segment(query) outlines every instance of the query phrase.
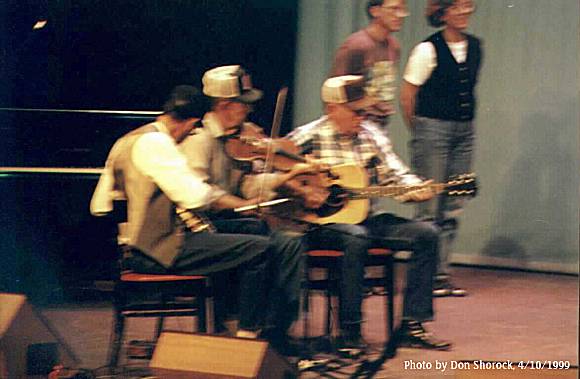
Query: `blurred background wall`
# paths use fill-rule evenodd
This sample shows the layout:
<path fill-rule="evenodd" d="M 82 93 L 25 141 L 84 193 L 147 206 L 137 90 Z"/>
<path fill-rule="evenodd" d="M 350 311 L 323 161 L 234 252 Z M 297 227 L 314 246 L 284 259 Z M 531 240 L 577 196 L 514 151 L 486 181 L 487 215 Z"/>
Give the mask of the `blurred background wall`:
<path fill-rule="evenodd" d="M 484 40 L 484 61 L 477 90 L 478 102 L 475 169 L 480 185 L 480 195 L 467 206 L 463 217 L 454 262 L 572 272 L 578 272 L 579 230 L 579 76 L 579 2 L 574 0 L 529 1 L 525 0 L 478 0 L 476 13 L 472 16 L 469 31 Z M 294 121 L 297 126 L 316 118 L 321 114 L 320 87 L 330 70 L 334 52 L 346 36 L 367 25 L 366 0 L 301 0 L 299 6 Z M 424 17 L 425 0 L 407 0 L 410 14 L 398 35 L 402 48 L 400 67 L 402 73 L 411 48 L 436 30 L 428 26 Z M 397 152 L 409 163 L 407 146 L 410 136 L 399 115 L 394 115 L 389 130 Z M 384 200 L 384 209 L 412 216 L 412 207 Z"/>

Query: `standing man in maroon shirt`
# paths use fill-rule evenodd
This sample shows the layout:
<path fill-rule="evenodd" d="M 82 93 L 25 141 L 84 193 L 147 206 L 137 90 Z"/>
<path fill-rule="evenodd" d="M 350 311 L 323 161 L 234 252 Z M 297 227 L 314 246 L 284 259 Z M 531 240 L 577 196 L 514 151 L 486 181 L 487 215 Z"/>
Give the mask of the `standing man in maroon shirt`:
<path fill-rule="evenodd" d="M 373 107 L 370 118 L 383 128 L 388 124 L 389 116 L 395 113 L 395 101 L 397 70 L 400 53 L 400 47 L 399 43 L 393 34 L 401 29 L 405 17 L 409 15 L 405 0 L 369 0 L 367 4 L 367 14 L 370 20 L 368 26 L 350 35 L 338 49 L 330 76 L 338 76 L 350 74 L 355 75 L 363 75 L 366 80 L 366 93 L 380 100 L 378 104 Z"/>

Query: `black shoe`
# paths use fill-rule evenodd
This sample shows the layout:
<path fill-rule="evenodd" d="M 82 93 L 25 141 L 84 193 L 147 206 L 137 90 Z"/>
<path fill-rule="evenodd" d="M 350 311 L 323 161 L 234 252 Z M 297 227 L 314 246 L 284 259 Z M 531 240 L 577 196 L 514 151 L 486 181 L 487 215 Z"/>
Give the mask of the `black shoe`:
<path fill-rule="evenodd" d="M 434 281 L 433 292 L 433 297 L 446 297 L 448 296 L 463 297 L 467 295 L 467 293 L 464 289 L 454 286 L 452 282 L 447 278 L 445 279 L 437 279 Z"/>
<path fill-rule="evenodd" d="M 396 342 L 398 347 L 417 348 L 437 350 L 450 350 L 453 345 L 449 342 L 436 339 L 424 329 L 423 325 L 419 322 L 411 320 L 404 320 L 400 328 L 395 333 Z"/>

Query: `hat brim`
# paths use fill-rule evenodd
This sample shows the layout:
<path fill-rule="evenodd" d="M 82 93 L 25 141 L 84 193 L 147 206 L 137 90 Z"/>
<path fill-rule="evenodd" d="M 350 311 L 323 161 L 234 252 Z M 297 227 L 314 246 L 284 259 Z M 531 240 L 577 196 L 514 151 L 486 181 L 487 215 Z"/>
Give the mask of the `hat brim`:
<path fill-rule="evenodd" d="M 235 100 L 245 103 L 249 103 L 247 104 L 253 103 L 259 100 L 263 97 L 263 91 L 254 88 L 254 89 L 247 90 L 241 95 L 235 98 Z"/>
<path fill-rule="evenodd" d="M 369 96 L 367 96 L 355 101 L 349 102 L 345 104 L 346 106 L 353 110 L 358 110 L 367 108 L 372 106 L 375 105 L 380 102 L 377 98 Z"/>

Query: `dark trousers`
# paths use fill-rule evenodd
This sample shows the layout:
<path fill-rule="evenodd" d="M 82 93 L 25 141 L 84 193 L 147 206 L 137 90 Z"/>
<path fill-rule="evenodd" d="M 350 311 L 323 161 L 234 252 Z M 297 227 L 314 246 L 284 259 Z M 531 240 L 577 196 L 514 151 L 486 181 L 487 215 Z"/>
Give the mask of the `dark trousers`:
<path fill-rule="evenodd" d="M 286 235 L 282 232 L 271 232 L 262 221 L 255 219 L 217 220 L 215 223 L 218 233 L 206 233 L 186 234 L 184 245 L 173 265 L 167 270 L 152 259 L 143 254 L 136 253 L 127 264 L 134 271 L 148 273 L 171 273 L 187 275 L 211 275 L 216 289 L 216 313 L 219 322 L 223 314 L 222 310 L 227 307 L 224 303 L 234 303 L 231 299 L 237 299 L 241 329 L 256 330 L 263 327 L 273 327 L 285 332 L 298 316 L 301 284 L 304 269 L 303 246 L 300 238 Z"/>
<path fill-rule="evenodd" d="M 309 249 L 323 248 L 341 250 L 344 254 L 341 270 L 340 299 L 340 306 L 339 315 L 342 329 L 355 328 L 362 322 L 362 314 L 361 309 L 363 296 L 364 276 L 364 266 L 368 248 L 375 247 L 381 247 L 411 250 L 413 254 L 409 266 L 404 304 L 403 317 L 423 321 L 433 319 L 432 288 L 432 283 L 436 265 L 438 244 L 438 228 L 431 223 L 413 221 L 387 214 L 370 217 L 361 225 L 341 224 L 328 225 L 309 232 L 306 236 L 306 244 Z"/>
<path fill-rule="evenodd" d="M 268 311 L 265 323 L 266 328 L 276 328 L 285 333 L 298 316 L 299 310 L 301 283 L 304 271 L 304 248 L 300 238 L 292 236 L 280 231 L 272 231 L 263 220 L 251 218 L 212 220 L 215 226 L 219 232 L 224 233 L 249 234 L 267 236 L 269 241 L 268 260 L 266 281 L 268 288 Z"/>
<path fill-rule="evenodd" d="M 439 243 L 439 229 L 433 222 L 416 221 L 394 216 L 390 214 L 383 214 L 369 218 L 365 223 L 372 237 L 373 247 L 384 247 L 411 251 L 412 255 L 408 265 L 406 287 L 404 298 L 403 318 L 411 319 L 422 322 L 432 320 L 434 315 L 432 295 L 433 281 L 437 266 Z"/>
<path fill-rule="evenodd" d="M 240 328 L 248 330 L 257 330 L 264 324 L 264 310 L 267 305 L 267 297 L 266 270 L 268 263 L 269 238 L 263 236 L 201 232 L 201 233 L 187 233 L 181 250 L 174 263 L 170 268 L 166 269 L 157 262 L 143 254 L 136 253 L 125 264 L 130 268 L 138 272 L 149 273 L 168 273 L 186 275 L 213 275 L 236 269 L 239 277 L 239 300 Z"/>
<path fill-rule="evenodd" d="M 266 326 L 275 328 L 285 333 L 292 324 L 298 318 L 299 312 L 301 285 L 304 275 L 304 246 L 300 237 L 290 236 L 282 232 L 275 231 L 270 236 L 271 245 L 269 261 L 269 267 L 267 271 L 269 276 L 267 282 L 272 284 L 269 299 L 269 305 L 271 310 Z"/>

